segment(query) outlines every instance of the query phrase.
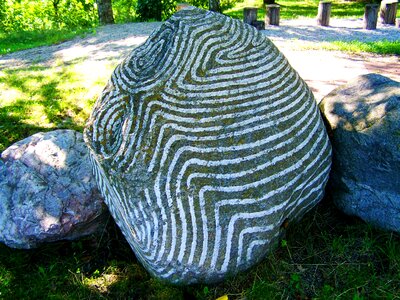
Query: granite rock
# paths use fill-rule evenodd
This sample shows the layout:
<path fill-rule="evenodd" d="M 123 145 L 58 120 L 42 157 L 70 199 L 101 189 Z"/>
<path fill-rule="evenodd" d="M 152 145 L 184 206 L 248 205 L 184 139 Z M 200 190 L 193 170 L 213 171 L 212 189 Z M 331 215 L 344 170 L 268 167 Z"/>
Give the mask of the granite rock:
<path fill-rule="evenodd" d="M 92 155 L 97 180 L 111 213 L 137 256 L 151 274 L 172 283 L 216 282 L 252 266 L 263 258 L 274 247 L 283 230 L 281 225 L 287 218 L 293 223 L 322 198 L 331 162 L 329 141 L 317 106 L 311 91 L 274 45 L 254 28 L 222 15 L 193 8 L 180 11 L 171 18 L 142 45 L 134 50 L 115 70 L 109 82 L 95 106 L 84 133 L 84 137 Z"/>
<path fill-rule="evenodd" d="M 332 182 L 331 186 L 333 198 L 338 207 L 348 214 L 360 217 L 367 222 L 385 229 L 400 232 L 400 83 L 378 74 L 368 74 L 357 77 L 352 81 L 334 90 L 321 101 L 320 106 L 330 133 L 333 147 Z"/>
<path fill-rule="evenodd" d="M 86 145 L 83 141 L 82 134 L 71 130 L 57 130 L 52 132 L 38 133 L 12 145 L 1 154 L 0 167 L 0 241 L 11 247 L 28 249 L 37 247 L 44 243 L 66 239 L 73 240 L 92 233 L 104 226 L 107 209 L 97 187 L 93 174 Z"/>

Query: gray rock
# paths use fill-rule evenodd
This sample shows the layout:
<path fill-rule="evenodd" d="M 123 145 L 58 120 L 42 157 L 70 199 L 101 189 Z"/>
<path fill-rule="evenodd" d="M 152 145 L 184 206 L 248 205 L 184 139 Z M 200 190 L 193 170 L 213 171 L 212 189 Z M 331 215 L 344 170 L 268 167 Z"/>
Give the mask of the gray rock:
<path fill-rule="evenodd" d="M 100 188 L 113 216 L 139 259 L 153 275 L 174 283 L 214 282 L 248 268 L 260 261 L 276 242 L 282 231 L 280 225 L 288 218 L 294 222 L 322 198 L 331 162 L 329 141 L 312 93 L 273 44 L 253 27 L 216 13 L 192 8 L 178 12 L 141 46 L 137 48 L 117 67 L 103 93 L 96 104 L 84 133 L 85 140 L 91 150 Z"/>
<path fill-rule="evenodd" d="M 337 206 L 347 214 L 357 216 L 379 227 L 400 232 L 400 83 L 377 74 L 369 74 L 358 77 L 354 80 L 334 90 L 321 101 L 320 107 L 325 117 L 332 136 L 333 157 L 332 174 L 332 193 Z"/>
<path fill-rule="evenodd" d="M 16 143 L 8 148 L 2 153 L 0 163 L 0 241 L 11 247 L 18 248 L 34 248 L 43 243 L 67 239 L 75 239 L 93 233 L 104 225 L 107 209 L 97 188 L 97 184 L 93 176 L 87 148 L 83 141 L 82 134 L 71 130 L 57 130 L 50 132 L 36 134 Z"/>

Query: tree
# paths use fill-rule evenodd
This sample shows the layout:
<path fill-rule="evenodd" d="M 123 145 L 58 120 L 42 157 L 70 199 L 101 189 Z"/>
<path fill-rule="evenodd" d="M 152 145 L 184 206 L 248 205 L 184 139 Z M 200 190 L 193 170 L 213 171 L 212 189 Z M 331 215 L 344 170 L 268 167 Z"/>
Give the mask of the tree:
<path fill-rule="evenodd" d="M 162 21 L 162 17 L 163 5 L 161 0 L 138 0 L 137 2 L 136 11 L 138 15 L 140 20 L 143 21 L 154 19 L 158 21 Z"/>
<path fill-rule="evenodd" d="M 99 20 L 100 24 L 113 24 L 114 22 L 113 12 L 112 7 L 112 0 L 97 0 L 97 5 Z"/>
<path fill-rule="evenodd" d="M 138 0 L 136 7 L 136 12 L 140 20 L 144 21 L 153 19 L 159 21 L 168 19 L 176 10 L 176 0 Z"/>
<path fill-rule="evenodd" d="M 59 8 L 60 0 L 52 0 L 52 4 L 54 11 L 54 20 L 57 25 L 61 24 L 60 23 L 60 21 Z"/>
<path fill-rule="evenodd" d="M 221 13 L 220 0 L 209 0 L 209 10 L 212 11 L 216 12 Z"/>

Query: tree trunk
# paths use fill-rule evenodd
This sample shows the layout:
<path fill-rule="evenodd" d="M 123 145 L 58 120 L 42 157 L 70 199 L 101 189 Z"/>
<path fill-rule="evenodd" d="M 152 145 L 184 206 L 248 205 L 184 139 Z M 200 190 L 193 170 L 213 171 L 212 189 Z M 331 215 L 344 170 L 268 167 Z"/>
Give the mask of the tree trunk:
<path fill-rule="evenodd" d="M 364 17 L 364 21 L 363 28 L 366 29 L 371 30 L 375 30 L 377 26 L 378 11 L 379 5 L 377 4 L 366 4 L 365 8 Z"/>
<path fill-rule="evenodd" d="M 280 16 L 280 6 L 276 4 L 272 4 L 270 5 L 266 5 L 266 9 L 265 22 L 266 25 L 272 25 L 279 26 Z"/>
<path fill-rule="evenodd" d="M 112 7 L 112 0 L 97 0 L 97 4 L 99 20 L 100 24 L 113 24 L 114 22 Z"/>
<path fill-rule="evenodd" d="M 54 12 L 54 20 L 58 27 L 60 27 L 60 22 L 59 11 L 59 7 L 58 7 L 60 0 L 54 0 L 52 1 Z"/>
<path fill-rule="evenodd" d="M 385 0 L 381 2 L 380 13 L 380 17 L 383 24 L 388 24 L 395 25 L 396 19 L 397 8 L 398 4 L 397 0 Z"/>
<path fill-rule="evenodd" d="M 220 2 L 220 0 L 209 0 L 209 10 L 212 11 L 219 13 L 221 13 Z"/>
<path fill-rule="evenodd" d="M 243 11 L 244 17 L 244 18 L 243 22 L 247 24 L 252 25 L 253 22 L 257 20 L 257 14 L 258 10 L 257 8 L 249 7 L 245 7 Z"/>
<path fill-rule="evenodd" d="M 330 17 L 331 11 L 331 2 L 329 1 L 323 1 L 319 2 L 317 21 L 317 24 L 321 26 L 329 26 Z"/>

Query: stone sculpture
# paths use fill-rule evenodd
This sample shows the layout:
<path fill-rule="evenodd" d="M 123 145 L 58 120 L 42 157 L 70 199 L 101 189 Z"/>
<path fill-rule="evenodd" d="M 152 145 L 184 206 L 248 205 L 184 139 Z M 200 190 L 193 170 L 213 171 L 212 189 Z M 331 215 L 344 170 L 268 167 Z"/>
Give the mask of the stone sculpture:
<path fill-rule="evenodd" d="M 2 153 L 0 161 L 0 241 L 11 247 L 18 248 L 34 248 L 44 243 L 68 239 L 76 239 L 94 232 L 105 226 L 107 211 L 97 187 L 89 161 L 88 151 L 83 141 L 82 134 L 71 130 L 58 130 L 50 132 L 36 134 L 16 143 L 8 148 Z"/>
<path fill-rule="evenodd" d="M 357 77 L 352 81 L 334 90 L 321 101 L 320 106 L 332 135 L 333 158 L 332 171 L 332 196 L 338 207 L 348 214 L 357 216 L 370 223 L 385 229 L 400 232 L 400 83 L 378 74 L 369 74 Z"/>
<path fill-rule="evenodd" d="M 173 283 L 214 282 L 248 268 L 262 259 L 275 243 L 281 232 L 280 225 L 288 218 L 295 221 L 322 198 L 330 166 L 330 145 L 311 91 L 272 43 L 250 26 L 222 15 L 193 8 L 189 8 L 178 12 L 119 65 L 95 106 L 84 133 L 85 140 L 90 149 L 97 180 L 112 214 L 139 259 L 153 275 Z"/>

